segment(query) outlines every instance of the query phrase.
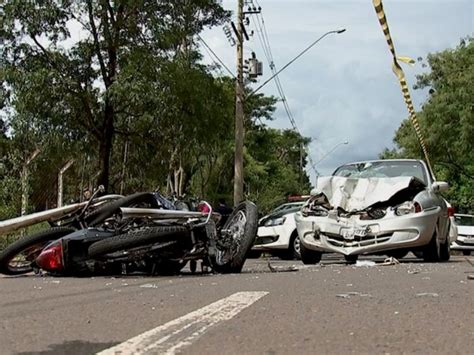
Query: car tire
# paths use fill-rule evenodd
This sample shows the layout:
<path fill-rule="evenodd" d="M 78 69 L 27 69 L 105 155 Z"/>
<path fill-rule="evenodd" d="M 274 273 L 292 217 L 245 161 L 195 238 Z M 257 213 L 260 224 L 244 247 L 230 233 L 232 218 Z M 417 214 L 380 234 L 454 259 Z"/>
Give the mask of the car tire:
<path fill-rule="evenodd" d="M 357 262 L 359 255 L 344 255 L 344 257 L 347 263 L 350 264 L 355 264 Z"/>
<path fill-rule="evenodd" d="M 440 247 L 440 261 L 445 261 L 443 262 L 449 261 L 450 257 L 450 244 L 449 235 L 447 235 L 445 241 Z"/>
<path fill-rule="evenodd" d="M 305 247 L 303 243 L 300 242 L 300 251 L 301 261 L 306 265 L 312 265 L 316 264 L 320 262 L 322 257 L 322 253 L 317 251 L 312 250 Z"/>
<path fill-rule="evenodd" d="M 398 259 L 401 259 L 405 257 L 410 252 L 407 250 L 403 249 L 399 249 L 398 250 L 394 250 L 387 252 L 386 256 L 391 257 Z"/>
<path fill-rule="evenodd" d="M 423 250 L 423 260 L 426 262 L 439 262 L 441 258 L 441 245 L 438 238 L 436 231 L 435 231 L 428 245 L 427 244 Z"/>
<path fill-rule="evenodd" d="M 292 233 L 292 234 L 289 245 L 288 254 L 291 258 L 292 259 L 300 260 L 301 258 L 301 243 L 296 230 Z"/>
<path fill-rule="evenodd" d="M 468 256 L 471 255 L 471 251 L 469 250 L 463 250 L 462 252 L 464 256 Z"/>

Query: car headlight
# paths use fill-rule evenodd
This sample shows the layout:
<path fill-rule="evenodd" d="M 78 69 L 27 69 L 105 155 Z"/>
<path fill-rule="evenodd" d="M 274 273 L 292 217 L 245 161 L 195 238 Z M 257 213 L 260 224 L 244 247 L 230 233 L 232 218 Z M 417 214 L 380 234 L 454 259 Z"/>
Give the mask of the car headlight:
<path fill-rule="evenodd" d="M 267 220 L 264 224 L 264 226 L 274 226 L 281 225 L 285 222 L 286 218 L 285 217 L 281 217 L 279 218 L 271 219 Z"/>
<path fill-rule="evenodd" d="M 395 214 L 399 216 L 408 215 L 408 214 L 417 213 L 422 211 L 421 205 L 417 202 L 409 201 L 403 203 L 395 208 Z"/>

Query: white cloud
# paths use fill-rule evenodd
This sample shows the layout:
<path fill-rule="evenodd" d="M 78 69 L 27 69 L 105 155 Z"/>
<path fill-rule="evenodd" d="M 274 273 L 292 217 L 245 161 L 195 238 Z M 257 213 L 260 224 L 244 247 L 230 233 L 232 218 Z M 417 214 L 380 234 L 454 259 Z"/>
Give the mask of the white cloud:
<path fill-rule="evenodd" d="M 313 160 L 317 161 L 337 144 L 347 139 L 351 144 L 339 146 L 316 167 L 325 174 L 331 173 L 337 165 L 350 161 L 376 158 L 384 147 L 391 147 L 394 131 L 408 114 L 396 78 L 391 71 L 391 56 L 370 0 L 351 1 L 307 0 L 259 0 L 276 65 L 279 69 L 323 33 L 342 27 L 348 28 L 345 33 L 326 37 L 279 76 L 296 122 L 303 135 L 317 138 L 311 145 Z M 415 58 L 426 57 L 428 53 L 455 47 L 461 38 L 474 33 L 474 3 L 470 0 L 431 0 L 408 1 L 385 0 L 384 5 L 397 53 Z M 204 33 L 203 37 L 229 68 L 235 71 L 235 47 L 230 47 L 221 28 L 216 28 Z M 265 66 L 262 82 L 271 75 L 256 33 L 252 40 L 246 43 L 246 57 L 253 49 Z M 268 123 L 271 127 L 286 128 L 291 127 L 281 102 L 275 114 L 276 120 Z M 424 70 L 419 65 L 413 68 L 405 67 L 408 83 L 412 86 L 415 82 L 415 76 Z M 415 107 L 419 108 L 426 97 L 426 92 L 411 90 Z M 269 83 L 262 91 L 268 94 L 278 95 L 274 83 Z M 223 1 L 225 9 L 235 10 L 237 1 Z M 248 29 L 255 29 L 254 17 Z"/>

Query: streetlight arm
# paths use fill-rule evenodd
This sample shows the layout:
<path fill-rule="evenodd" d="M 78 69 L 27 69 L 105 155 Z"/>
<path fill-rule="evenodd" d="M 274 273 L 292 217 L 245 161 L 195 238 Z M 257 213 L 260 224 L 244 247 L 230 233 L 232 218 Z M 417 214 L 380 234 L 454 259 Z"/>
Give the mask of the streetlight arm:
<path fill-rule="evenodd" d="M 256 93 L 262 88 L 269 82 L 294 62 L 304 54 L 321 40 L 325 37 L 330 34 L 338 34 L 342 33 L 346 31 L 346 29 L 341 29 L 337 30 L 334 30 L 327 32 L 321 36 L 307 47 L 294 58 L 291 60 L 279 70 L 274 74 L 258 87 L 247 95 L 246 98 L 248 98 L 252 96 Z"/>
<path fill-rule="evenodd" d="M 312 165 L 315 166 L 325 159 L 328 156 L 341 145 L 347 145 L 348 143 L 348 141 L 343 141 L 345 142 L 341 142 L 336 145 L 329 151 L 319 160 L 315 163 Z"/>

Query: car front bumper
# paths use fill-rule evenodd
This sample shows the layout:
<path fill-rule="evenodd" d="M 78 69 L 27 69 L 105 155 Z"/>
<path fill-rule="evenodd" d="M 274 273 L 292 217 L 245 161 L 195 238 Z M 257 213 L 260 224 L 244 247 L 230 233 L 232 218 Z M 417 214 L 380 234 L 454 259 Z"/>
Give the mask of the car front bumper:
<path fill-rule="evenodd" d="M 283 224 L 278 226 L 273 226 L 269 227 L 265 226 L 262 226 L 258 228 L 257 236 L 252 250 L 261 250 L 261 251 L 277 249 L 288 249 L 289 245 L 289 237 L 287 229 Z"/>
<path fill-rule="evenodd" d="M 458 235 L 457 239 L 451 243 L 451 249 L 454 250 L 464 250 L 473 251 L 474 249 L 474 236 L 468 235 Z"/>
<path fill-rule="evenodd" d="M 440 211 L 440 207 L 418 213 L 402 216 L 389 216 L 376 220 L 356 220 L 352 218 L 337 217 L 319 217 L 311 216 L 305 217 L 299 212 L 295 216 L 298 234 L 305 247 L 322 252 L 336 252 L 346 255 L 371 254 L 395 249 L 414 248 L 420 247 L 428 244 L 433 236 Z"/>

